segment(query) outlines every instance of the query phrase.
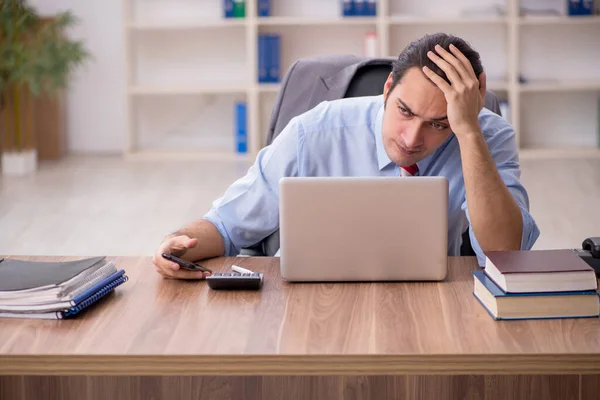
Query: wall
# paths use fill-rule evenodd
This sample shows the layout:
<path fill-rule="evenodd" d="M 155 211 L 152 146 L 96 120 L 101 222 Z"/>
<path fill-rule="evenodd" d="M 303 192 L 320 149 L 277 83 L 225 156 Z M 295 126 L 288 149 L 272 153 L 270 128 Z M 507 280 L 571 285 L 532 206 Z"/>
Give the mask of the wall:
<path fill-rule="evenodd" d="M 68 147 L 71 152 L 117 153 L 123 151 L 126 125 L 125 110 L 125 81 L 124 35 L 122 26 L 123 6 L 122 0 L 38 0 L 29 2 L 45 15 L 53 14 L 57 11 L 69 9 L 80 19 L 80 24 L 69 32 L 70 37 L 84 41 L 94 58 L 77 71 L 68 93 L 67 122 Z"/>

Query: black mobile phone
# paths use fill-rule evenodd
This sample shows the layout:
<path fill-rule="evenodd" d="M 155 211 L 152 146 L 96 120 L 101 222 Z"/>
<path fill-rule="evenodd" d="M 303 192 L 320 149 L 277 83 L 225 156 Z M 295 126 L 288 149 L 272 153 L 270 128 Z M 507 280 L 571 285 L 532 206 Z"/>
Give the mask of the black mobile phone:
<path fill-rule="evenodd" d="M 170 261 L 172 261 L 178 264 L 181 268 L 192 271 L 202 271 L 211 273 L 213 272 L 209 269 L 201 265 L 189 262 L 173 255 L 167 253 L 163 253 L 162 256 L 166 259 Z"/>

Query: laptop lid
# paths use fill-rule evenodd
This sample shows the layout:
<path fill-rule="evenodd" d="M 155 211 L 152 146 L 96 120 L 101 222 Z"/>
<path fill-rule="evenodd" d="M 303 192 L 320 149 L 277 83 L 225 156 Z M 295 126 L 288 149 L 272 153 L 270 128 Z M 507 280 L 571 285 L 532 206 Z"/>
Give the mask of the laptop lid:
<path fill-rule="evenodd" d="M 281 274 L 284 279 L 290 281 L 382 281 L 443 280 L 447 273 L 448 219 L 448 180 L 444 177 L 285 177 L 280 182 L 280 250 Z"/>

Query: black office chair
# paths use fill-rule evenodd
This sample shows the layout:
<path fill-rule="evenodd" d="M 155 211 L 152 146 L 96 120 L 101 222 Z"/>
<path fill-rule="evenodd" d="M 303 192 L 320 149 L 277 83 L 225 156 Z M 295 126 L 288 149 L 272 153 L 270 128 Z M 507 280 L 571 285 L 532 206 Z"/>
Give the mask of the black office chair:
<path fill-rule="evenodd" d="M 392 66 L 393 58 L 379 58 L 374 59 L 370 62 L 361 61 L 361 66 L 357 69 L 349 83 L 343 98 L 378 95 L 382 93 L 384 84 L 390 73 Z M 256 256 L 273 256 L 279 249 L 279 231 L 276 231 L 259 243 L 249 248 L 242 249 L 242 254 Z M 279 115 L 278 110 L 274 110 L 269 133 L 266 144 L 269 145 L 288 121 L 281 123 L 277 120 Z M 469 229 L 462 234 L 462 243 L 460 253 L 464 256 L 476 256 L 470 242 Z M 492 111 L 500 115 L 499 101 L 492 92 L 486 93 L 485 106 Z M 287 73 L 276 103 L 280 105 L 284 100 L 286 83 L 291 80 L 295 70 L 293 66 Z M 310 65 L 310 59 L 303 61 L 304 65 Z M 318 58 L 316 62 L 323 62 L 323 58 Z M 307 71 L 304 69 L 301 73 L 305 75 Z M 335 55 L 331 62 L 336 62 Z M 298 115 L 305 111 L 299 110 Z M 290 118 L 289 113 L 286 118 Z"/>

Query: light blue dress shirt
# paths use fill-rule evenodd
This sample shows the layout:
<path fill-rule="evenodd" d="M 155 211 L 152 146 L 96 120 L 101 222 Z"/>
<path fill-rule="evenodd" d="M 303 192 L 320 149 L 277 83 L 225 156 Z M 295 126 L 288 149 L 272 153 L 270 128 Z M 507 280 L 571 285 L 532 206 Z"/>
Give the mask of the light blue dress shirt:
<path fill-rule="evenodd" d="M 217 199 L 204 217 L 215 225 L 223 237 L 225 245 L 225 255 L 232 256 L 239 254 L 241 248 L 254 245 L 278 229 L 279 221 L 279 179 L 285 176 L 396 176 L 400 177 L 400 168 L 390 160 L 384 149 L 382 141 L 383 96 L 349 98 L 321 103 L 313 109 L 293 119 L 271 144 L 261 150 L 247 174 L 232 184 L 221 197 Z M 479 123 L 500 175 L 519 205 L 523 218 L 523 227 L 521 249 L 530 250 L 539 236 L 539 230 L 529 211 L 528 194 L 519 181 L 520 175 L 517 147 L 513 128 L 500 116 L 484 108 L 479 115 Z M 455 135 L 451 134 L 439 148 L 418 163 L 420 176 L 445 176 L 449 182 L 448 255 L 460 255 L 462 235 L 469 225 L 470 221 L 466 199 L 459 145 Z M 471 244 L 482 267 L 485 262 L 485 256 L 471 230 Z"/>

